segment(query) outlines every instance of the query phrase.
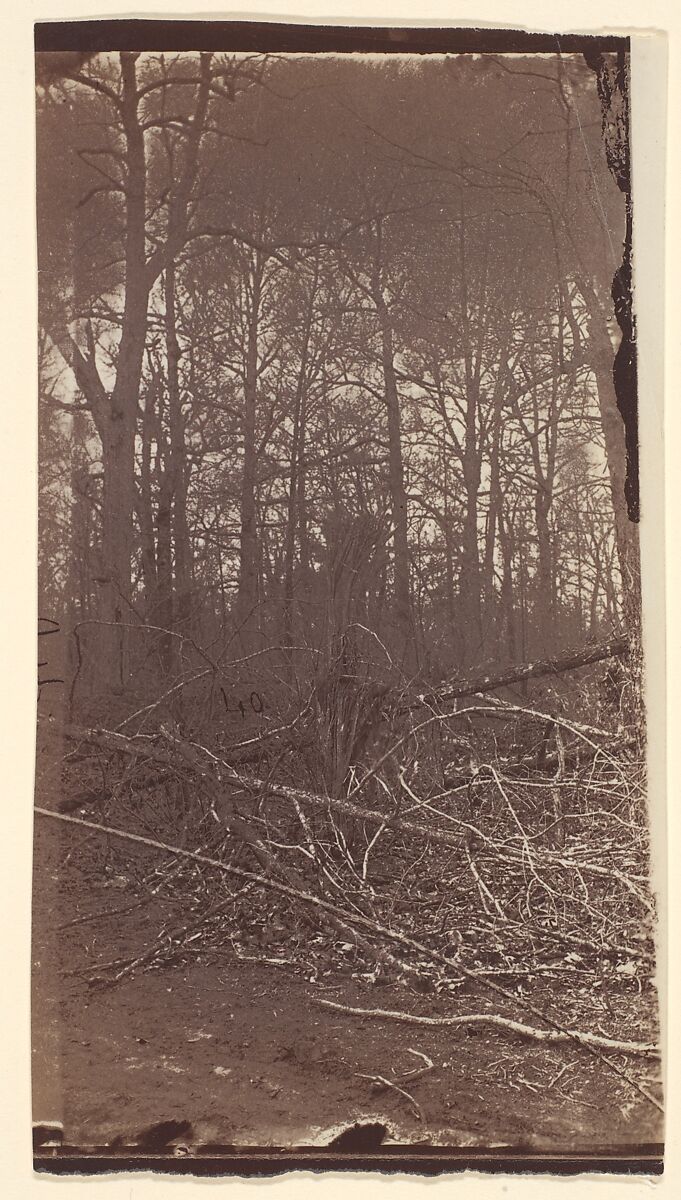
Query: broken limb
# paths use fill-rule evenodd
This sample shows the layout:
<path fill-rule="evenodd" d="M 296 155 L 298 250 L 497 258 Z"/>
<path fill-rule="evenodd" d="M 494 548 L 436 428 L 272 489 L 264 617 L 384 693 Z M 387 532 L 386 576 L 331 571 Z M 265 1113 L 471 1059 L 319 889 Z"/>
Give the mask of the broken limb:
<path fill-rule="evenodd" d="M 433 706 L 481 693 L 493 691 L 534 678 L 557 674 L 578 669 L 609 658 L 622 656 L 627 653 L 630 643 L 627 637 L 621 636 L 554 659 L 545 659 L 512 667 L 500 674 L 487 674 L 442 690 L 419 696 L 416 700 L 397 709 L 400 714 L 412 711 L 422 705 Z"/>
<path fill-rule="evenodd" d="M 426 1026 L 464 1027 L 478 1025 L 497 1027 L 516 1034 L 520 1037 L 540 1042 L 557 1043 L 578 1042 L 587 1047 L 595 1047 L 615 1052 L 659 1057 L 659 1050 L 654 1044 L 619 1040 L 596 1034 L 569 1029 L 555 1028 L 545 1031 L 493 1013 L 480 1013 L 446 1017 L 431 1017 L 403 1012 L 379 1009 L 363 1009 L 316 997 L 314 1003 L 354 1015 L 358 1015 Z"/>

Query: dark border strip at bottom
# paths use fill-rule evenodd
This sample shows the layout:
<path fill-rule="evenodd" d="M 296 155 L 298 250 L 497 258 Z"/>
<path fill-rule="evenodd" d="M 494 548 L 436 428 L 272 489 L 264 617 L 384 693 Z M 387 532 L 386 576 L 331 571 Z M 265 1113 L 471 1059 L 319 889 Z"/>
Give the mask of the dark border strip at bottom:
<path fill-rule="evenodd" d="M 112 1153 L 109 1147 L 85 1150 L 75 1147 L 54 1147 L 34 1156 L 33 1164 L 35 1172 L 59 1175 L 97 1175 L 122 1171 L 152 1171 L 163 1174 L 213 1176 L 272 1176 L 295 1170 L 320 1171 L 366 1171 L 434 1175 L 472 1170 L 498 1174 L 538 1173 L 569 1176 L 585 1173 L 662 1176 L 664 1169 L 662 1144 L 628 1147 L 623 1153 L 615 1150 L 568 1153 L 512 1153 L 507 1149 L 476 1153 L 448 1148 L 395 1146 L 374 1154 L 339 1154 L 316 1149 L 245 1149 L 228 1147 L 208 1147 L 189 1156 L 179 1157 L 173 1154 L 131 1154 L 129 1150 Z"/>

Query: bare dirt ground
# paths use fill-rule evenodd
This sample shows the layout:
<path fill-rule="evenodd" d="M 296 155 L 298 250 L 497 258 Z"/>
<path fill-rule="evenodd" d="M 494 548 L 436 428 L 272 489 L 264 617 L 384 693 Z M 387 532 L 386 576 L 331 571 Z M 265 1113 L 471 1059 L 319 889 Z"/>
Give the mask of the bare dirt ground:
<path fill-rule="evenodd" d="M 424 997 L 402 986 L 380 986 L 332 974 L 314 983 L 286 962 L 285 947 L 253 948 L 241 962 L 227 939 L 224 954 L 150 970 L 139 969 L 113 986 L 97 987 L 87 982 L 99 963 L 143 949 L 156 938 L 160 913 L 152 902 L 140 900 L 119 859 L 102 870 L 91 839 L 55 823 L 37 820 L 35 847 L 34 952 L 34 1122 L 62 1121 L 65 1142 L 81 1147 L 135 1145 L 144 1129 L 165 1121 L 190 1122 L 182 1141 L 240 1146 L 327 1146 L 337 1132 L 357 1121 L 379 1121 L 387 1126 L 386 1142 L 465 1147 L 508 1147 L 551 1152 L 624 1148 L 660 1140 L 660 1115 L 631 1084 L 582 1047 L 533 1044 L 490 1029 L 427 1028 L 331 1011 L 315 1002 L 322 999 L 363 1007 L 454 1014 L 477 1009 L 474 996 Z M 627 1066 L 640 1082 L 658 1073 L 658 1064 L 643 1059 Z M 608 999 L 613 1011 L 626 1011 L 627 993 Z M 434 1067 L 412 1083 L 408 1076 L 428 1060 Z M 389 1080 L 411 1096 L 376 1082 L 377 1075 Z"/>

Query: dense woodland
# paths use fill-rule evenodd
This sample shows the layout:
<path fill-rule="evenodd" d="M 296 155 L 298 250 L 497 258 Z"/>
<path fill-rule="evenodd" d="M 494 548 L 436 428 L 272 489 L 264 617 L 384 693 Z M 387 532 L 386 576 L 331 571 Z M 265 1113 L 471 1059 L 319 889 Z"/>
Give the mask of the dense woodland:
<path fill-rule="evenodd" d="M 71 80 L 44 89 L 39 101 L 42 430 L 42 612 L 70 619 L 154 624 L 211 641 L 236 634 L 243 646 L 320 644 L 328 633 L 330 600 L 379 636 L 406 673 L 461 670 L 489 658 L 512 662 L 575 644 L 621 625 L 622 559 L 628 572 L 632 535 L 623 506 L 624 441 L 611 378 L 615 339 L 610 288 L 622 254 L 623 204 L 605 160 L 594 76 L 579 59 L 372 61 L 131 55 L 99 57 Z M 129 678 L 135 637 L 104 637 L 99 629 L 99 679 L 113 686 Z"/>
<path fill-rule="evenodd" d="M 638 671 L 632 668 L 639 621 L 638 545 L 625 500 L 625 432 L 612 378 L 619 337 L 611 291 L 625 236 L 625 201 L 613 167 L 614 128 L 622 119 L 623 96 L 578 55 L 400 57 L 123 53 L 69 62 L 42 54 L 37 62 L 40 355 L 40 615 L 66 633 L 60 666 L 66 734 L 65 800 L 94 819 L 178 850 L 188 904 L 208 946 L 221 936 L 204 889 L 242 932 L 249 920 L 291 931 L 311 918 L 374 971 L 428 980 L 434 990 L 492 972 L 479 956 L 483 934 L 497 974 L 495 1004 L 508 1004 L 504 970 L 548 976 L 560 945 L 577 972 L 626 964 L 616 980 L 641 995 L 653 964 Z M 561 974 L 552 1021 L 593 1022 L 586 1000 L 568 1004 Z M 183 930 L 152 944 L 144 963 L 183 952 Z M 632 1018 L 628 1048 L 640 1042 L 641 1015 Z"/>

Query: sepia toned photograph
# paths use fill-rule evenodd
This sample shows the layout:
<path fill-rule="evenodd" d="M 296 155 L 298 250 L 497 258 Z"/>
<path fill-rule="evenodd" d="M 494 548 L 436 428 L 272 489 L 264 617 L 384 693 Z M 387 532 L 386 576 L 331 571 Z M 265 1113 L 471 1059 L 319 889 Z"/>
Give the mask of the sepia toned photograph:
<path fill-rule="evenodd" d="M 631 65 L 629 38 L 480 31 L 107 21 L 35 26 L 39 409 L 38 685 L 32 927 L 33 1142 L 36 1168 L 48 1172 L 151 1168 L 173 1173 L 270 1174 L 303 1166 L 439 1172 L 463 1169 L 661 1171 L 664 1133 L 659 977 L 659 905 L 652 885 L 641 564 Z"/>

